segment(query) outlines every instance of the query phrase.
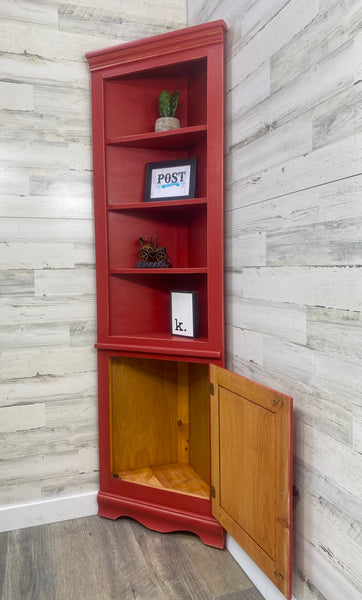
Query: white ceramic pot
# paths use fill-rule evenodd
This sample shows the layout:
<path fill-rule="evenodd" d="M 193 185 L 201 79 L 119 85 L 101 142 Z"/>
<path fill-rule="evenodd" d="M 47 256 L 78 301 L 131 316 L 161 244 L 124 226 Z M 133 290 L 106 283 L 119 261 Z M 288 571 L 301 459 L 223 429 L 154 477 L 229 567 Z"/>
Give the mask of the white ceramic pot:
<path fill-rule="evenodd" d="M 180 122 L 178 118 L 172 117 L 161 117 L 156 120 L 155 125 L 155 131 L 157 132 L 170 130 L 180 128 Z"/>

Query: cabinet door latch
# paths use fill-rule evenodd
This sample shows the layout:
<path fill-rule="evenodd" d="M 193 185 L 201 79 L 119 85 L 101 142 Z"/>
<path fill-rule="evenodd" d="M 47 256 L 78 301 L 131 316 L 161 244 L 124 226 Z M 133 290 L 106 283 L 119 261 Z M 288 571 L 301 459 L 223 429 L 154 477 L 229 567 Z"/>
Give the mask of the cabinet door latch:
<path fill-rule="evenodd" d="M 275 397 L 271 399 L 271 401 L 273 405 L 280 405 L 281 407 L 282 403 L 282 402 L 281 398 Z"/>
<path fill-rule="evenodd" d="M 212 498 L 215 498 L 216 496 L 216 491 L 214 486 L 212 484 L 210 487 L 210 493 Z"/>
<path fill-rule="evenodd" d="M 275 570 L 274 569 L 273 574 L 281 579 L 285 578 L 284 577 L 282 573 L 277 571 L 278 570 Z"/>
<path fill-rule="evenodd" d="M 210 395 L 214 396 L 214 384 L 212 383 L 210 383 L 209 387 L 210 391 Z"/>

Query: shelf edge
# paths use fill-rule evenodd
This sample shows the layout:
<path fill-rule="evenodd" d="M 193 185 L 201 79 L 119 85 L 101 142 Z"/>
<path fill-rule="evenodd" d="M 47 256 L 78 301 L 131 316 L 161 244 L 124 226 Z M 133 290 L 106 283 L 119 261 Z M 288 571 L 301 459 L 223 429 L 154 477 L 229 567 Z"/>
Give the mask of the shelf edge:
<path fill-rule="evenodd" d="M 156 268 L 141 268 L 109 269 L 109 275 L 113 276 L 132 275 L 174 275 L 207 275 L 208 271 L 207 267 L 195 268 Z"/>
<path fill-rule="evenodd" d="M 116 211 L 139 210 L 145 210 L 149 209 L 153 210 L 159 208 L 187 207 L 196 206 L 201 206 L 207 204 L 207 200 L 206 196 L 201 198 L 195 198 L 184 200 L 174 200 L 172 201 L 168 200 L 153 202 L 144 202 L 117 204 L 111 204 L 107 206 L 107 211 Z"/>
<path fill-rule="evenodd" d="M 212 358 L 216 359 L 221 357 L 221 351 L 196 349 L 192 350 L 188 349 L 174 348 L 159 346 L 139 344 L 116 344 L 99 342 L 94 345 L 96 349 L 100 350 L 136 352 L 140 352 L 154 354 L 166 354 L 195 357 Z"/>
<path fill-rule="evenodd" d="M 207 132 L 207 124 L 195 125 L 197 126 L 182 127 L 168 131 L 156 132 L 151 132 L 129 135 L 106 139 L 106 145 L 127 145 L 136 142 L 170 139 L 193 134 Z"/>

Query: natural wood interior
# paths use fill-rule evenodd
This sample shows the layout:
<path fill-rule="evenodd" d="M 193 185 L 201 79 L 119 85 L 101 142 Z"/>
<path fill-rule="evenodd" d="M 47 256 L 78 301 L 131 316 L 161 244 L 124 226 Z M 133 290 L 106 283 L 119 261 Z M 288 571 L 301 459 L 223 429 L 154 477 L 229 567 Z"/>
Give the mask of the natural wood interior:
<path fill-rule="evenodd" d="M 111 451 L 111 471 L 113 476 L 128 481 L 140 484 L 208 498 L 210 481 L 209 444 L 208 365 L 182 362 L 124 357 L 110 359 Z"/>
<path fill-rule="evenodd" d="M 212 480 L 215 491 L 212 500 L 212 513 L 232 536 L 284 594 L 289 598 L 291 594 L 291 555 L 290 551 L 291 535 L 291 472 L 292 450 L 291 435 L 292 399 L 271 389 L 211 364 L 209 376 L 214 390 L 210 397 L 212 449 Z"/>
<path fill-rule="evenodd" d="M 228 390 L 221 388 L 219 392 L 220 462 L 220 473 L 222 481 L 222 505 L 225 511 L 246 530 L 249 534 L 266 552 L 270 557 L 274 558 L 275 546 L 275 504 L 274 500 L 275 488 L 275 475 L 274 471 L 275 457 L 275 415 L 270 411 Z M 235 478 L 235 473 L 239 473 L 239 477 Z"/>
<path fill-rule="evenodd" d="M 181 463 L 173 463 L 171 464 L 161 465 L 117 473 L 116 476 L 120 479 L 139 484 L 191 495 L 208 499 L 210 494 L 208 485 L 194 470 L 190 465 Z"/>
<path fill-rule="evenodd" d="M 210 484 L 210 466 L 209 443 L 210 434 L 209 427 L 209 378 L 208 369 L 205 365 L 195 363 L 189 366 L 189 394 L 190 399 L 189 403 L 190 419 L 190 444 L 189 461 L 192 466 L 200 475 L 207 484 Z"/>

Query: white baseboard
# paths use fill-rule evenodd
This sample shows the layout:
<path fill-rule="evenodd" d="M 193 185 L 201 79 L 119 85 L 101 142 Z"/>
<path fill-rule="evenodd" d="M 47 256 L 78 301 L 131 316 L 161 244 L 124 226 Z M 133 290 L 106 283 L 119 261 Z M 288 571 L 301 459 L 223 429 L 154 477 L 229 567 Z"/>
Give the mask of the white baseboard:
<path fill-rule="evenodd" d="M 284 596 L 273 583 L 235 541 L 229 534 L 227 534 L 226 541 L 226 548 L 256 587 L 266 600 L 286 600 Z"/>
<path fill-rule="evenodd" d="M 8 531 L 76 518 L 94 515 L 97 514 L 98 509 L 97 504 L 97 491 L 87 493 L 24 504 L 5 507 L 0 509 L 0 532 Z"/>

